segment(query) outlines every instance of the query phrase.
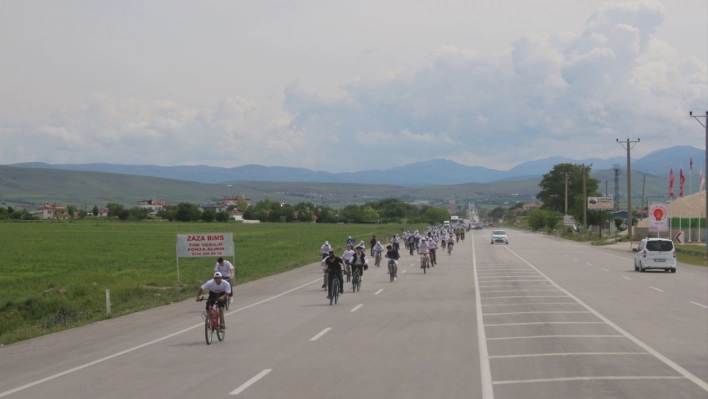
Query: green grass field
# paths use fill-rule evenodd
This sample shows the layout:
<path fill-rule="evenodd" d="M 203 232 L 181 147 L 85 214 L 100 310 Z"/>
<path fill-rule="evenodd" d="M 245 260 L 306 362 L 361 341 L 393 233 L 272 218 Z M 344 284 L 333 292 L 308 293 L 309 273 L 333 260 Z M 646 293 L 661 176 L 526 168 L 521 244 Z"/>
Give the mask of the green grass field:
<path fill-rule="evenodd" d="M 338 255 L 342 253 L 348 236 L 368 242 L 373 234 L 382 239 L 405 230 L 422 229 L 423 225 L 281 224 L 199 223 L 79 221 L 0 222 L 0 344 L 6 344 L 106 318 L 105 290 L 110 289 L 112 317 L 184 299 L 195 295 L 199 285 L 211 277 L 216 258 L 180 258 L 180 285 L 177 284 L 175 248 L 177 234 L 231 232 L 234 237 L 236 257 L 236 285 L 318 261 L 319 247 L 328 239 Z"/>

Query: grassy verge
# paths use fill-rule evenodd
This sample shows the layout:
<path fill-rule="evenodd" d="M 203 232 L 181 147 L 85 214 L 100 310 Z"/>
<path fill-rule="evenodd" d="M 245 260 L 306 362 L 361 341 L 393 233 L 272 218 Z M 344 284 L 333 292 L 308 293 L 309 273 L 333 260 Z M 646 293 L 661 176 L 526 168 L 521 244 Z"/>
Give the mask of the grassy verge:
<path fill-rule="evenodd" d="M 327 239 L 341 255 L 348 235 L 368 243 L 373 234 L 382 239 L 405 230 L 422 229 L 422 225 L 279 224 L 201 223 L 77 221 L 0 222 L 0 235 L 3 239 L 0 249 L 0 344 L 7 344 L 88 323 L 105 319 L 105 290 L 110 289 L 113 317 L 185 299 L 195 294 L 199 285 L 210 278 L 216 258 L 180 259 L 180 285 L 177 286 L 175 248 L 177 234 L 228 232 L 233 233 L 236 251 L 236 285 L 318 261 L 318 249 Z"/>

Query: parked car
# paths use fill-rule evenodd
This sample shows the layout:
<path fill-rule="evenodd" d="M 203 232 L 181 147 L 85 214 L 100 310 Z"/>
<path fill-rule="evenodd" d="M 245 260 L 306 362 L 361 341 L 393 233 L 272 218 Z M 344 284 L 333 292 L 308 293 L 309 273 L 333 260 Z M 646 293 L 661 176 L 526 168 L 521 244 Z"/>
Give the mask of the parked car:
<path fill-rule="evenodd" d="M 503 230 L 494 230 L 492 233 L 491 240 L 491 244 L 493 244 L 496 242 L 503 242 L 504 244 L 508 244 L 509 235 Z"/>
<path fill-rule="evenodd" d="M 634 270 L 642 272 L 652 269 L 662 269 L 666 272 L 676 273 L 676 251 L 673 243 L 670 239 L 662 238 L 645 238 L 640 242 L 638 247 L 633 249 L 636 253 L 634 259 Z"/>

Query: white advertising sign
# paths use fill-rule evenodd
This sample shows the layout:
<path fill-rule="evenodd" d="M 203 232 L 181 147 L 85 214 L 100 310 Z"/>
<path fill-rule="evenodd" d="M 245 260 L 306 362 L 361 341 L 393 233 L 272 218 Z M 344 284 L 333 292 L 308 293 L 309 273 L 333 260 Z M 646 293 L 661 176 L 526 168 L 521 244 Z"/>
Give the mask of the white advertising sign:
<path fill-rule="evenodd" d="M 181 234 L 177 235 L 177 257 L 215 257 L 234 256 L 234 246 L 232 233 L 201 233 L 197 234 Z"/>
<path fill-rule="evenodd" d="M 649 231 L 652 232 L 669 232 L 669 222 L 668 207 L 666 203 L 653 203 L 649 205 L 649 220 L 650 218 Z"/>
<path fill-rule="evenodd" d="M 575 224 L 575 220 L 573 216 L 568 215 L 564 215 L 563 221 L 565 226 L 574 226 Z"/>
<path fill-rule="evenodd" d="M 606 211 L 613 210 L 613 197 L 588 197 L 588 201 L 587 208 L 588 211 Z"/>

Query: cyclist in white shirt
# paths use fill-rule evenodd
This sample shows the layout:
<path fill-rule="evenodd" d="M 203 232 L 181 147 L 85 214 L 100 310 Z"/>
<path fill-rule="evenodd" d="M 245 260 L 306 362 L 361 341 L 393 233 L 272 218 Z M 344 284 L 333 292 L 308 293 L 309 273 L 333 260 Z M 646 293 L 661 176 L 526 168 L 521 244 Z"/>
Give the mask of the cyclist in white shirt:
<path fill-rule="evenodd" d="M 380 266 L 380 262 L 383 256 L 383 253 L 385 249 L 383 245 L 382 245 L 380 241 L 377 241 L 375 245 L 372 248 L 372 252 L 374 253 L 375 257 L 375 266 L 378 267 Z"/>
<path fill-rule="evenodd" d="M 343 252 L 342 259 L 345 263 L 348 282 L 351 275 L 351 260 L 355 254 L 355 252 L 352 248 L 352 245 L 347 245 L 347 249 Z"/>
<path fill-rule="evenodd" d="M 231 262 L 220 257 L 218 259 L 214 269 L 215 272 L 220 272 L 223 278 L 223 280 L 231 285 L 233 281 L 235 274 L 235 269 Z M 233 303 L 233 293 L 229 293 L 229 299 L 230 303 Z"/>
<path fill-rule="evenodd" d="M 217 305 L 219 310 L 220 320 L 220 330 L 225 330 L 224 310 L 225 302 L 231 292 L 231 287 L 229 283 L 224 281 L 220 272 L 215 272 L 212 279 L 207 282 L 200 287 L 197 293 L 196 301 L 200 302 L 203 291 L 209 289 L 209 294 L 206 309 L 210 306 Z"/>
<path fill-rule="evenodd" d="M 423 264 L 424 260 L 430 263 L 429 251 L 429 247 L 428 247 L 426 238 L 424 236 L 420 238 L 420 243 L 419 241 L 417 253 L 421 255 L 421 268 L 423 268 Z"/>
<path fill-rule="evenodd" d="M 321 247 L 320 251 L 321 259 L 325 259 L 325 258 L 329 257 L 329 253 L 332 249 L 332 248 L 328 241 L 325 241 L 325 242 Z"/>
<path fill-rule="evenodd" d="M 437 263 L 436 248 L 437 250 L 437 243 L 435 238 L 429 238 L 427 241 L 428 246 L 431 260 L 431 265 L 436 265 Z"/>

